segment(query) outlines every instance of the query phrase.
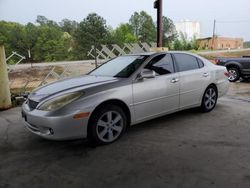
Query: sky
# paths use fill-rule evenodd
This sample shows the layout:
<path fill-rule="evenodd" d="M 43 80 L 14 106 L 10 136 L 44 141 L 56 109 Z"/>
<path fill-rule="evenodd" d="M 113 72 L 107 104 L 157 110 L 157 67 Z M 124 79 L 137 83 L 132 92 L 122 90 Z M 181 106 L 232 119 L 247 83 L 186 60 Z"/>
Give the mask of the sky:
<path fill-rule="evenodd" d="M 35 22 L 37 15 L 42 15 L 50 19 L 58 22 L 65 18 L 78 21 L 79 22 L 83 20 L 88 14 L 94 12 L 105 18 L 108 25 L 114 28 L 118 26 L 119 24 L 128 22 L 130 17 L 134 12 L 143 10 L 152 16 L 156 22 L 156 10 L 152 8 L 154 0 L 0 0 L 0 20 L 19 22 L 20 23 L 25 24 L 29 22 Z M 213 29 L 213 20 L 217 19 L 216 30 L 216 34 L 219 35 L 229 37 L 243 37 L 246 41 L 250 41 L 250 13 L 249 9 L 250 5 L 250 0 L 163 0 L 163 14 L 171 19 L 175 22 L 185 19 L 193 21 L 198 21 L 201 23 L 202 35 L 204 37 L 211 36 Z"/>

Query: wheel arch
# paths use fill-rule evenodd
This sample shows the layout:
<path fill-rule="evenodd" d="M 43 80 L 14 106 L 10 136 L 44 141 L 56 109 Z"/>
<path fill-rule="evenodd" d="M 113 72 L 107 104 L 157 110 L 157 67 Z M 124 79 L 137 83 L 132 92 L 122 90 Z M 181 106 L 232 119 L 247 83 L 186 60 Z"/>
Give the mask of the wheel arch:
<path fill-rule="evenodd" d="M 237 62 L 232 61 L 227 63 L 226 62 L 225 66 L 227 69 L 230 68 L 237 68 L 240 74 L 241 74 L 242 65 L 241 64 Z"/>
<path fill-rule="evenodd" d="M 89 121 L 89 123 L 91 119 L 95 113 L 97 111 L 103 107 L 104 106 L 108 104 L 115 105 L 121 107 L 124 112 L 126 116 L 128 121 L 128 125 L 130 125 L 131 121 L 131 113 L 129 109 L 129 108 L 126 103 L 121 100 L 117 99 L 111 99 L 104 101 L 95 107 L 95 108 L 92 112 L 90 116 Z"/>
<path fill-rule="evenodd" d="M 204 112 L 209 112 L 214 109 L 218 98 L 218 88 L 216 84 L 214 83 L 210 83 L 206 88 L 203 95 L 200 106 L 201 111 Z M 205 106 L 204 99 L 207 89 L 210 88 L 211 87 L 215 88 L 215 91 L 217 95 L 217 98 L 215 104 L 211 109 L 207 109 Z"/>
<path fill-rule="evenodd" d="M 216 84 L 217 83 L 211 83 L 206 87 L 205 88 L 202 95 L 201 94 L 201 98 L 200 102 L 202 103 L 203 98 L 207 89 L 212 86 L 216 89 L 217 96 L 218 94 L 218 88 Z"/>
<path fill-rule="evenodd" d="M 215 87 L 217 93 L 218 95 L 218 88 L 216 84 L 214 83 L 212 83 L 208 85 L 206 89 L 212 86 Z"/>

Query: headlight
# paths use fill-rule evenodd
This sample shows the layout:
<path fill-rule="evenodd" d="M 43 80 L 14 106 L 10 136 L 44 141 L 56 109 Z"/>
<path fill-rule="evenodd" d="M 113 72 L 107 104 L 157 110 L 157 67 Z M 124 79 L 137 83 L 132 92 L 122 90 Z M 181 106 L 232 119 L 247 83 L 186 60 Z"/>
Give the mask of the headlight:
<path fill-rule="evenodd" d="M 38 108 L 38 110 L 49 111 L 55 110 L 61 108 L 66 105 L 74 101 L 83 95 L 85 94 L 82 92 L 74 92 L 76 93 L 71 93 L 59 96 L 51 99 L 41 104 Z"/>

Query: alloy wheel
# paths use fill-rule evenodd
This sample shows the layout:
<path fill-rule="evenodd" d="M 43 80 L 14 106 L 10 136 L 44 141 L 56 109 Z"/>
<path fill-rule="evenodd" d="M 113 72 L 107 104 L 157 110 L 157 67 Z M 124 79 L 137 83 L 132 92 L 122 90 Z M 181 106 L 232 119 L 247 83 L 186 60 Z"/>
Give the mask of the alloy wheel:
<path fill-rule="evenodd" d="M 237 80 L 235 79 L 238 77 L 238 73 L 235 71 L 237 70 L 231 69 L 229 70 L 228 71 L 229 74 L 228 79 L 231 81 Z"/>
<path fill-rule="evenodd" d="M 114 111 L 107 111 L 99 118 L 97 122 L 96 131 L 98 138 L 102 141 L 106 143 L 112 142 L 118 138 L 122 132 L 123 130 L 124 124 L 122 116 L 118 112 Z"/>
<path fill-rule="evenodd" d="M 209 110 L 213 108 L 216 104 L 217 96 L 217 94 L 214 88 L 213 89 L 212 87 L 208 89 L 205 94 L 205 98 L 204 103 L 205 101 L 205 107 Z"/>

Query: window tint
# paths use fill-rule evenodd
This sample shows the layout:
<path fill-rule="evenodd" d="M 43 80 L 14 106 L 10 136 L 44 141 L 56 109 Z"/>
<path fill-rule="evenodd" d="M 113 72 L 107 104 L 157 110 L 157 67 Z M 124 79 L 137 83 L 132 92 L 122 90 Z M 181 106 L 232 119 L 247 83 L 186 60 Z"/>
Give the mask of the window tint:
<path fill-rule="evenodd" d="M 198 58 L 197 57 L 198 63 L 200 68 L 204 67 L 204 64 L 202 60 Z"/>
<path fill-rule="evenodd" d="M 148 64 L 145 68 L 152 70 L 154 70 L 158 75 L 162 75 L 172 73 L 174 72 L 174 70 L 172 58 L 170 54 L 161 54 L 163 55 L 159 55 L 153 58 Z"/>
<path fill-rule="evenodd" d="M 196 69 L 200 68 L 199 67 L 198 62 L 196 58 L 196 57 L 186 54 L 174 54 L 175 59 L 178 67 L 179 69 L 179 71 L 186 71 Z"/>

